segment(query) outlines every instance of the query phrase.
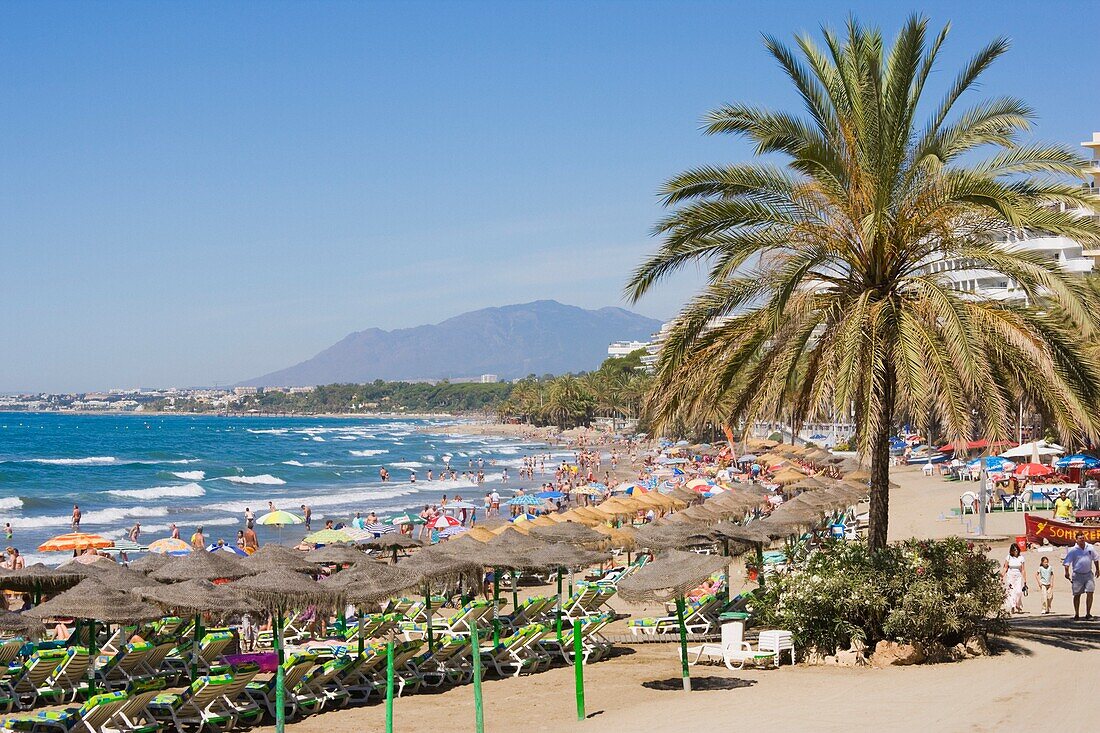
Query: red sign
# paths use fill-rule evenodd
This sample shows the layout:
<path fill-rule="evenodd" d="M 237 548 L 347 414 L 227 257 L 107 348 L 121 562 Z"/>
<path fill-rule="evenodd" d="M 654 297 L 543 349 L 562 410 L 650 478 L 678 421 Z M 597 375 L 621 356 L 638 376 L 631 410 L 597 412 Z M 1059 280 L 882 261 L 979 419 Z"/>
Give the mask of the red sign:
<path fill-rule="evenodd" d="M 1043 539 L 1047 540 L 1049 544 L 1066 546 L 1074 544 L 1076 533 L 1082 533 L 1086 541 L 1090 543 L 1100 542 L 1100 526 L 1092 525 L 1083 525 L 1040 517 L 1024 513 L 1027 541 L 1032 544 L 1041 544 Z"/>

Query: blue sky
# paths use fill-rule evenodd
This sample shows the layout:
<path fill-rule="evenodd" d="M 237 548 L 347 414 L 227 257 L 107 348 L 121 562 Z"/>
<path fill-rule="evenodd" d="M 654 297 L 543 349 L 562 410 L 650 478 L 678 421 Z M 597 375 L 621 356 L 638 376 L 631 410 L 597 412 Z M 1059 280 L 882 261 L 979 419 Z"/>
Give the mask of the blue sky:
<path fill-rule="evenodd" d="M 796 31 L 843 23 L 849 11 L 893 34 L 911 8 L 893 3 L 769 2 L 244 3 L 7 3 L 0 5 L 0 56 L 5 78 L 0 130 L 0 247 L 3 258 L 0 391 L 215 384 L 245 379 L 304 359 L 354 330 L 431 323 L 473 308 L 548 298 L 587 307 L 618 305 L 628 271 L 658 243 L 649 234 L 661 211 L 654 192 L 665 178 L 690 165 L 747 158 L 745 143 L 699 135 L 699 117 L 710 108 L 734 100 L 791 108 L 797 101 L 760 44 L 761 32 L 789 39 Z M 1100 127 L 1095 26 L 1083 3 L 921 2 L 919 10 L 954 27 L 932 91 L 939 93 L 968 54 L 998 34 L 1013 38 L 1014 48 L 986 77 L 983 93 L 1015 93 L 1037 108 L 1036 136 L 1075 145 Z M 676 277 L 635 308 L 651 317 L 668 318 L 699 283 L 697 273 Z"/>

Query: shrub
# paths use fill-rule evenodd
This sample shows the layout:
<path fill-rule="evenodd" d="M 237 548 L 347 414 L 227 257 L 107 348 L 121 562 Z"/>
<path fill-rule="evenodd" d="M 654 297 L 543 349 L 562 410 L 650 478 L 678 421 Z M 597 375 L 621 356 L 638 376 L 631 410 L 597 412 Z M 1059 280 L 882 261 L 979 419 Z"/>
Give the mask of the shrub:
<path fill-rule="evenodd" d="M 976 633 L 987 633 L 1002 624 L 1004 593 L 995 562 L 960 538 L 940 540 L 910 540 L 889 545 L 884 551 L 872 553 L 864 541 L 829 541 L 787 572 L 769 577 L 766 587 L 758 595 L 756 611 L 762 623 L 793 631 L 797 646 L 831 654 L 859 639 L 871 648 L 880 640 L 919 642 L 937 642 L 950 647 Z"/>

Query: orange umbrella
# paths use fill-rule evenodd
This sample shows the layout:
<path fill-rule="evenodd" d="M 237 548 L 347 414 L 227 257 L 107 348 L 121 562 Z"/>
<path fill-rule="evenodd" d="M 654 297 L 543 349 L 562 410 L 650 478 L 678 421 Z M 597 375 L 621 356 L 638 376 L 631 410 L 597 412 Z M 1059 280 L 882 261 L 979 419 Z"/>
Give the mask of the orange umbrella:
<path fill-rule="evenodd" d="M 75 532 L 61 535 L 51 538 L 38 547 L 38 551 L 66 551 L 83 550 L 89 548 L 99 549 L 113 546 L 114 541 L 95 534 Z"/>

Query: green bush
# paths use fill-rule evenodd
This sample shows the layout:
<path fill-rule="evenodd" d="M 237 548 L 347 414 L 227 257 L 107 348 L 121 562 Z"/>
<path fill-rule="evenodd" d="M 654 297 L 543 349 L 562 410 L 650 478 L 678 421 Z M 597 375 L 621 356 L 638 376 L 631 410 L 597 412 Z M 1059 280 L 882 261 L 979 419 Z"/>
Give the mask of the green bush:
<path fill-rule="evenodd" d="M 1002 624 L 1004 593 L 995 562 L 960 538 L 940 540 L 909 540 L 891 545 L 879 553 L 871 553 L 864 541 L 830 541 L 785 573 L 769 576 L 766 587 L 759 593 L 756 611 L 762 623 L 793 631 L 797 646 L 831 654 L 859 639 L 871 648 L 880 640 L 941 643 L 949 647 L 976 633 L 987 633 Z"/>

